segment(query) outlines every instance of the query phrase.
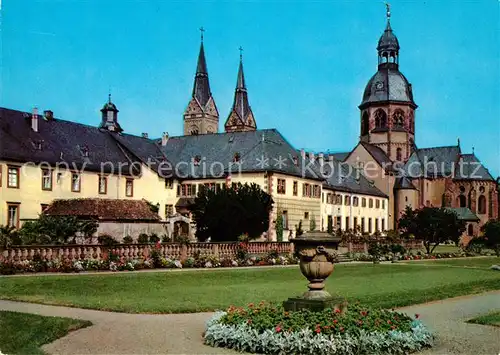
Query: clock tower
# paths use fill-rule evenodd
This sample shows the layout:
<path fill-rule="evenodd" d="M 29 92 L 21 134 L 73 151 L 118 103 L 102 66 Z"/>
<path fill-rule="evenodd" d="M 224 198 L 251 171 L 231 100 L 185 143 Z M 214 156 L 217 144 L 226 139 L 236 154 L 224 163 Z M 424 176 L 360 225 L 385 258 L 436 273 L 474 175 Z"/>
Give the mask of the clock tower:
<path fill-rule="evenodd" d="M 412 86 L 399 70 L 399 52 L 400 48 L 398 40 L 391 27 L 389 6 L 387 4 L 387 21 L 385 30 L 379 40 L 377 48 L 378 54 L 378 70 L 368 83 L 364 92 L 362 102 L 359 107 L 360 111 L 361 141 L 377 146 L 386 152 L 389 158 L 393 161 L 405 162 L 410 156 L 414 146 L 415 134 L 415 111 L 417 107 L 413 98 Z"/>

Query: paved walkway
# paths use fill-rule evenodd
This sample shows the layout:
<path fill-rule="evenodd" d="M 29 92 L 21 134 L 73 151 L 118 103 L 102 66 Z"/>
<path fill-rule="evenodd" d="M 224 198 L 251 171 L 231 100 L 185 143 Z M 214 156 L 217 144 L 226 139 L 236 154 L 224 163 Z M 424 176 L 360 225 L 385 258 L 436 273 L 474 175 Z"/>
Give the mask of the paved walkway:
<path fill-rule="evenodd" d="M 49 316 L 68 317 L 92 321 L 93 326 L 78 330 L 50 344 L 45 345 L 43 349 L 50 354 L 197 354 L 237 354 L 227 349 L 213 348 L 203 345 L 202 338 L 205 322 L 210 317 L 210 313 L 158 315 L 116 313 L 0 300 L 0 310 L 16 311 Z M 496 355 L 500 353 L 500 328 L 464 323 L 469 319 L 494 309 L 500 309 L 500 291 L 493 291 L 485 294 L 461 297 L 403 308 L 400 310 L 412 315 L 419 313 L 422 319 L 438 336 L 437 344 L 433 349 L 423 352 L 422 355 L 440 354 L 453 354 Z"/>

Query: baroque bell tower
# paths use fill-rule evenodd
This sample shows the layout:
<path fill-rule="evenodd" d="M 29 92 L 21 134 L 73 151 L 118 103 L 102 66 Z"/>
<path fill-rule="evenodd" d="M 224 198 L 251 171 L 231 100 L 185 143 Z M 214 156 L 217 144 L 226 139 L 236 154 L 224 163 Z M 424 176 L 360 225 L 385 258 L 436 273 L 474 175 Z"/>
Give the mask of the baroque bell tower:
<path fill-rule="evenodd" d="M 191 99 L 184 113 L 184 135 L 192 135 L 218 133 L 219 118 L 219 114 L 210 89 L 207 66 L 205 56 L 203 38 L 204 29 L 200 27 L 201 35 L 201 42 L 196 71 Z"/>
<path fill-rule="evenodd" d="M 391 15 L 389 4 L 387 4 L 386 23 L 386 28 L 379 40 L 377 48 L 378 54 L 378 71 L 369 81 L 364 92 L 362 102 L 359 107 L 360 111 L 360 140 L 379 147 L 384 150 L 392 161 L 405 162 L 410 156 L 415 145 L 415 111 L 418 106 L 414 103 L 412 87 L 406 78 L 399 70 L 399 52 L 400 48 L 398 40 L 391 27 L 390 19 Z"/>

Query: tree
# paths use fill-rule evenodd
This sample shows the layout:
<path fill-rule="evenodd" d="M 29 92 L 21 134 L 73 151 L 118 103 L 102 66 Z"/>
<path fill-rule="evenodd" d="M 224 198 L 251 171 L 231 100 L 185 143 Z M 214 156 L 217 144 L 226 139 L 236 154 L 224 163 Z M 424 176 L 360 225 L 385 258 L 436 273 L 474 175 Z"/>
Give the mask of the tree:
<path fill-rule="evenodd" d="M 235 187 L 227 188 L 225 187 L 217 191 L 213 191 L 212 189 L 202 188 L 190 208 L 193 215 L 193 219 L 196 223 L 196 236 L 199 240 L 206 241 L 209 237 L 213 241 L 236 241 L 239 235 L 247 234 L 250 239 L 255 239 L 262 235 L 269 227 L 269 214 L 272 209 L 273 203 L 271 196 L 262 190 L 258 185 L 254 184 L 239 184 Z"/>
<path fill-rule="evenodd" d="M 302 220 L 299 220 L 298 226 L 297 224 L 296 227 L 296 237 L 298 237 L 302 235 L 303 233 L 302 224 Z"/>
<path fill-rule="evenodd" d="M 311 212 L 310 219 L 310 231 L 312 231 L 316 230 L 316 223 L 314 213 Z"/>
<path fill-rule="evenodd" d="M 483 236 L 485 243 L 486 247 L 493 249 L 498 257 L 500 257 L 500 221 L 496 220 L 490 220 L 481 227 L 481 231 L 483 232 Z"/>
<path fill-rule="evenodd" d="M 327 233 L 332 234 L 333 232 L 333 220 L 332 216 L 328 216 L 327 219 Z"/>
<path fill-rule="evenodd" d="M 6 249 L 13 245 L 17 244 L 21 244 L 18 232 L 14 226 L 10 226 L 4 225 L 6 226 L 0 226 L 0 249 Z"/>
<path fill-rule="evenodd" d="M 437 245 L 446 241 L 451 240 L 458 244 L 460 237 L 465 230 L 465 222 L 459 219 L 455 212 L 442 208 L 426 207 L 414 210 L 408 205 L 399 221 L 399 228 L 403 237 L 408 238 L 413 237 L 422 240 L 428 255 L 433 252 Z"/>
<path fill-rule="evenodd" d="M 277 241 L 279 242 L 283 241 L 283 229 L 284 231 L 283 224 L 283 218 L 281 209 L 278 208 L 277 212 L 276 225 L 275 227 L 276 231 Z"/>

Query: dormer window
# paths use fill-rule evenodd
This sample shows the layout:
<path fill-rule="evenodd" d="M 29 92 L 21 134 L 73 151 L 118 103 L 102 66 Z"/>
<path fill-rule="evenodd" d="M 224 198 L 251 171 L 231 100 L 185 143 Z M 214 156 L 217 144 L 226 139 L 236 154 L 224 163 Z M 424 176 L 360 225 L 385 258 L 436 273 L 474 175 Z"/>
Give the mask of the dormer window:
<path fill-rule="evenodd" d="M 201 159 L 202 158 L 198 155 L 197 155 L 193 158 L 193 162 L 195 166 L 199 166 Z"/>
<path fill-rule="evenodd" d="M 239 153 L 234 153 L 233 160 L 233 162 L 240 162 L 240 158 L 241 158 Z"/>
<path fill-rule="evenodd" d="M 35 150 L 42 150 L 42 146 L 43 140 L 33 140 L 35 141 L 31 141 L 32 145 L 33 146 Z"/>

